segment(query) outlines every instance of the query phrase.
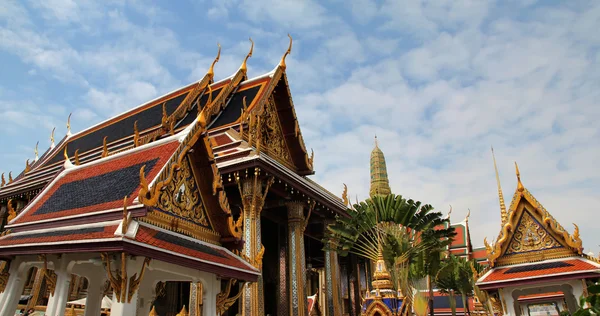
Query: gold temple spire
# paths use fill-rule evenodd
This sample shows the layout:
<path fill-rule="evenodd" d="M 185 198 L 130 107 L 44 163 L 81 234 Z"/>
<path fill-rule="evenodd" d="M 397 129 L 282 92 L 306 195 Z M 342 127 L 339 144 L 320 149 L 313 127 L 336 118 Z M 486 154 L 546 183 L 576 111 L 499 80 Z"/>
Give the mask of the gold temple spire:
<path fill-rule="evenodd" d="M 383 153 L 378 146 L 377 139 L 375 136 L 375 147 L 371 153 L 370 162 L 370 182 L 371 180 L 370 189 L 370 196 L 380 195 L 385 196 L 391 194 L 391 189 L 390 189 L 385 158 Z"/>
<path fill-rule="evenodd" d="M 251 43 L 251 47 L 249 52 L 246 56 L 244 60 L 240 69 L 245 73 L 247 72 L 247 62 L 248 58 L 252 57 L 254 44 L 253 40 L 250 37 L 249 39 Z"/>
<path fill-rule="evenodd" d="M 66 127 L 67 125 L 67 136 L 71 136 L 72 135 L 71 130 L 71 126 L 70 121 L 72 113 L 70 113 L 68 117 L 67 123 Z"/>
<path fill-rule="evenodd" d="M 291 52 L 292 46 L 292 42 L 293 42 L 292 38 L 289 33 L 288 35 L 289 39 L 289 46 L 287 50 L 281 59 L 281 60 L 278 66 L 282 68 L 282 70 L 285 70 L 287 66 L 285 60 L 288 54 L 289 55 Z"/>
<path fill-rule="evenodd" d="M 520 174 L 517 162 L 515 161 L 516 174 L 518 182 L 517 190 L 520 192 L 524 191 L 524 187 L 521 181 Z"/>
<path fill-rule="evenodd" d="M 497 183 L 499 200 L 501 213 L 501 221 L 502 227 L 508 220 L 508 214 L 506 208 L 502 190 L 501 187 L 500 181 L 499 174 L 497 167 L 494 151 L 492 146 L 491 148 L 493 159 L 495 172 Z"/>
<path fill-rule="evenodd" d="M 221 45 L 218 43 L 217 42 L 218 48 L 218 53 L 216 57 L 210 67 L 208 72 L 207 73 L 209 76 L 211 81 L 214 77 L 214 68 L 215 64 L 219 61 L 220 57 L 221 49 Z"/>
<path fill-rule="evenodd" d="M 34 157 L 34 162 L 37 162 L 39 159 L 38 153 L 38 149 L 39 141 L 38 141 L 35 146 L 34 151 L 35 159 Z"/>
<path fill-rule="evenodd" d="M 55 146 L 55 141 L 54 137 L 55 127 L 54 127 L 51 133 L 51 134 L 50 138 L 51 142 L 50 148 L 53 149 Z"/>

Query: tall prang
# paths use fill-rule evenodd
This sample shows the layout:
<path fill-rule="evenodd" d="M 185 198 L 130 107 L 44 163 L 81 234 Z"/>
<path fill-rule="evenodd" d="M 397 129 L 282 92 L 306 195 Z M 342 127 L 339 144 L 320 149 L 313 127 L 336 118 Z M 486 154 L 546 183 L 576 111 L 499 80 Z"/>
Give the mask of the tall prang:
<path fill-rule="evenodd" d="M 389 182 L 384 154 L 378 146 L 377 138 L 375 135 L 375 147 L 371 153 L 370 160 L 370 196 L 381 195 L 385 196 L 391 194 L 391 190 L 389 184 Z"/>

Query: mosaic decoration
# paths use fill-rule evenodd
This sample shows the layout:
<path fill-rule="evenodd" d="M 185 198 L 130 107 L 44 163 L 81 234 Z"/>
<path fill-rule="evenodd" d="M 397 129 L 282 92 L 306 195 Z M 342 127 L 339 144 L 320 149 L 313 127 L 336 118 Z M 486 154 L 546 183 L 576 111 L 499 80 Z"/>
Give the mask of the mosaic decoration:
<path fill-rule="evenodd" d="M 516 229 L 514 234 L 505 254 L 510 254 L 547 249 L 562 247 L 560 243 L 549 234 L 547 230 L 542 227 L 532 216 L 527 210 L 523 214 L 519 224 Z"/>
<path fill-rule="evenodd" d="M 181 168 L 174 172 L 173 180 L 168 184 L 165 190 L 162 190 L 159 198 L 158 207 L 171 213 L 205 227 L 210 228 L 209 222 L 207 217 L 205 208 L 200 196 L 199 190 L 191 171 L 191 167 L 188 160 L 184 159 Z"/>

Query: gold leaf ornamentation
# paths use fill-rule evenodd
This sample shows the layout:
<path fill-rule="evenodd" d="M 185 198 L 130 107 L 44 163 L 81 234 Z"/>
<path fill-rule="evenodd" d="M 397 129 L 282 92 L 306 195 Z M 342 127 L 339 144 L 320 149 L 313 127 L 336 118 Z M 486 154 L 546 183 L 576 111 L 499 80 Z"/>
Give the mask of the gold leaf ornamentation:
<path fill-rule="evenodd" d="M 555 239 L 543 228 L 535 220 L 529 212 L 525 211 L 520 221 L 520 225 L 516 228 L 511 241 L 505 253 L 508 255 L 518 253 L 533 251 L 561 247 L 560 243 Z"/>
<path fill-rule="evenodd" d="M 234 279 L 229 279 L 228 283 L 224 292 L 220 292 L 216 297 L 216 301 L 217 315 L 221 315 L 230 308 L 241 295 L 244 291 L 244 287 L 245 287 L 247 283 L 242 286 L 237 294 L 232 297 L 229 297 L 231 291 L 231 287 L 238 281 Z"/>

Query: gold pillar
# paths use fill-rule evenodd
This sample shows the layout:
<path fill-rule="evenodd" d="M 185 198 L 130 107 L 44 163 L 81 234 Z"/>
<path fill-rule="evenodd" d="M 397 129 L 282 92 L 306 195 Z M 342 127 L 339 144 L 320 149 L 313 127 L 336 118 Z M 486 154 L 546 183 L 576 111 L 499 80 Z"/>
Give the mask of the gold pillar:
<path fill-rule="evenodd" d="M 341 278 L 339 270 L 339 266 L 337 253 L 334 251 L 325 251 L 324 255 L 325 257 L 325 292 L 326 310 L 325 315 L 330 316 L 342 316 L 342 301 L 340 283 Z M 324 230 L 327 231 L 327 226 L 336 222 L 332 218 L 324 221 Z"/>
<path fill-rule="evenodd" d="M 235 177 L 237 178 L 243 205 L 243 219 L 244 243 L 243 254 L 247 260 L 262 272 L 262 257 L 264 252 L 264 248 L 261 241 L 261 213 L 269 187 L 273 182 L 272 178 L 265 182 L 260 176 L 260 170 L 255 168 L 254 173 L 250 175 L 246 174 L 243 179 L 239 179 L 240 175 Z M 245 287 L 242 297 L 241 315 L 248 316 L 264 316 L 264 297 L 263 278 L 261 274 L 257 281 Z"/>
<path fill-rule="evenodd" d="M 307 306 L 306 283 L 306 276 L 304 238 L 305 223 L 304 210 L 305 203 L 300 201 L 294 201 L 286 204 L 288 212 L 288 248 L 289 270 L 290 302 L 290 315 L 295 316 L 308 316 Z"/>

